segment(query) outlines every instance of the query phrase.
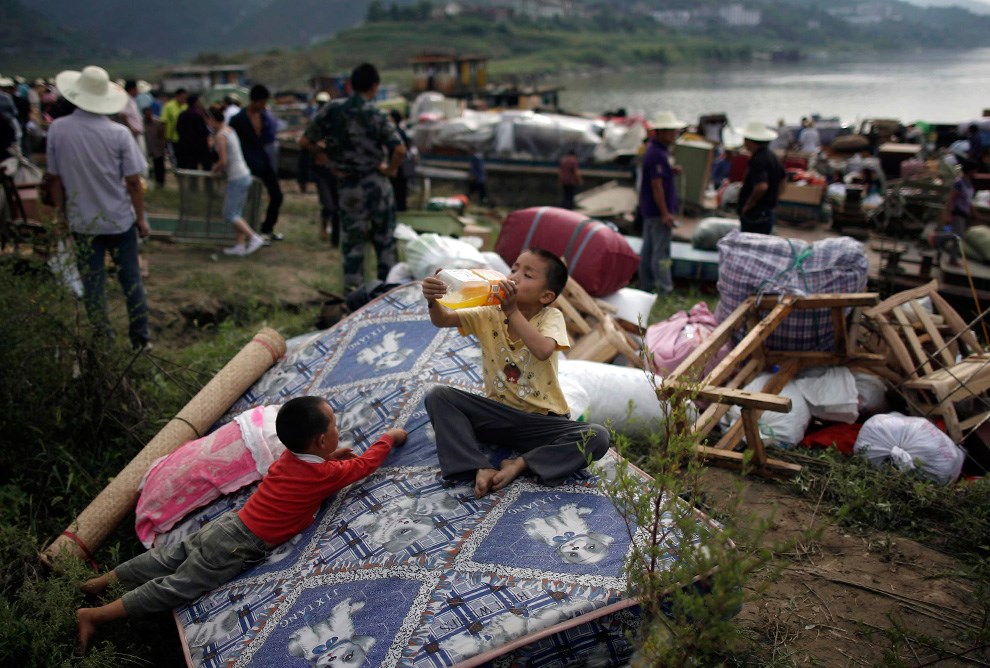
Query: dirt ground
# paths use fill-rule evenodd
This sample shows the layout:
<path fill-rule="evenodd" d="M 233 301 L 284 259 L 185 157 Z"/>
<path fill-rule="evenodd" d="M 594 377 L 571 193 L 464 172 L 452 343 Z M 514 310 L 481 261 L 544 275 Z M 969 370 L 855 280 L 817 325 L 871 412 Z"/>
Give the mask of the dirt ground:
<path fill-rule="evenodd" d="M 763 642 L 772 665 L 821 666 L 916 666 L 989 665 L 986 648 L 963 657 L 938 659 L 956 653 L 963 654 L 974 646 L 965 633 L 980 626 L 987 609 L 972 602 L 973 589 L 960 575 L 957 560 L 901 536 L 874 532 L 852 532 L 836 526 L 826 511 L 806 498 L 791 493 L 784 484 L 746 478 L 742 488 L 742 511 L 773 520 L 766 543 L 794 543 L 791 551 L 784 554 L 786 565 L 777 573 L 764 573 L 748 586 L 748 600 L 739 616 L 740 623 Z M 739 493 L 740 476 L 735 472 L 712 468 L 705 475 L 708 497 L 714 510 Z M 809 529 L 814 537 L 805 537 Z"/>
<path fill-rule="evenodd" d="M 966 652 L 972 646 L 964 636 L 971 627 L 979 627 L 984 610 L 970 603 L 972 588 L 958 576 L 959 564 L 951 557 L 899 536 L 876 533 L 853 533 L 834 526 L 825 509 L 789 491 L 786 485 L 746 478 L 742 489 L 743 509 L 774 520 L 767 541 L 793 541 L 780 573 L 761 573 L 754 581 L 738 621 L 764 645 L 769 665 L 856 666 L 897 665 L 990 665 L 987 651 L 936 661 L 939 656 Z M 150 271 L 146 283 L 152 315 L 153 336 L 167 350 L 208 335 L 200 326 L 218 323 L 238 310 L 272 302 L 314 317 L 323 298 L 319 290 L 340 291 L 340 253 L 318 238 L 316 194 L 299 194 L 295 182 L 283 182 L 287 200 L 277 229 L 287 237 L 247 258 L 225 257 L 220 246 L 198 246 L 153 240 L 143 247 Z M 716 510 L 736 494 L 741 476 L 733 472 L 711 468 L 706 474 L 709 504 Z M 782 233 L 812 240 L 823 237 L 823 231 L 782 225 Z M 808 529 L 821 530 L 813 539 L 804 537 Z M 690 225 L 678 232 L 689 235 Z M 943 647 L 939 655 L 931 646 Z"/>

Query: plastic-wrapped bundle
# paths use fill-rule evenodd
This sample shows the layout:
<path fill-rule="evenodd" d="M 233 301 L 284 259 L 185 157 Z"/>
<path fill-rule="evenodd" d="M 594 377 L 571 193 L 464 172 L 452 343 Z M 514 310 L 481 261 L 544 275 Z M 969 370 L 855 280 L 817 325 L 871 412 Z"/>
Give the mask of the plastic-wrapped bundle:
<path fill-rule="evenodd" d="M 810 245 L 805 241 L 752 233 L 732 232 L 718 242 L 719 258 L 718 291 L 722 297 L 714 315 L 721 323 L 747 298 L 754 295 L 791 294 L 807 295 L 856 293 L 864 290 L 867 284 L 868 264 L 862 244 L 848 237 L 825 239 Z M 834 349 L 834 329 L 830 309 L 794 310 L 767 339 L 766 347 L 773 350 L 826 351 Z"/>
<path fill-rule="evenodd" d="M 866 458 L 875 467 L 889 462 L 902 471 L 917 470 L 920 475 L 940 484 L 951 484 L 959 477 L 965 458 L 965 452 L 933 424 L 924 418 L 910 417 L 897 413 L 875 415 L 867 420 L 860 432 L 854 447 L 855 454 Z"/>

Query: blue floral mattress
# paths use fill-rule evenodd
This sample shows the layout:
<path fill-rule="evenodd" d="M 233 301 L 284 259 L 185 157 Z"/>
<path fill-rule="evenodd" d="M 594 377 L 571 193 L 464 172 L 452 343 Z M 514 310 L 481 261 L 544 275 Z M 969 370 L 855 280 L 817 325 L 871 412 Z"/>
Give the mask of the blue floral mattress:
<path fill-rule="evenodd" d="M 326 501 L 314 524 L 235 580 L 174 611 L 191 666 L 337 667 L 550 666 L 606 666 L 623 664 L 632 652 L 626 637 L 638 624 L 638 608 L 624 593 L 623 565 L 630 548 L 630 531 L 609 500 L 597 488 L 597 474 L 606 474 L 612 452 L 599 470 L 578 472 L 565 484 L 551 489 L 524 477 L 499 492 L 475 500 L 472 485 L 447 483 L 440 477 L 433 434 L 422 403 L 426 390 L 437 382 L 477 391 L 482 388 L 477 341 L 431 325 L 418 283 L 393 290 L 326 331 L 292 339 L 288 353 L 235 404 L 221 423 L 252 406 L 281 403 L 292 396 L 314 394 L 326 397 L 338 414 L 342 444 L 363 453 L 386 428 L 402 426 L 411 432 L 407 445 L 392 452 L 381 469 Z M 178 540 L 229 509 L 242 507 L 254 486 L 227 496 L 186 518 L 164 540 Z M 495 464 L 508 453 L 491 453 Z"/>

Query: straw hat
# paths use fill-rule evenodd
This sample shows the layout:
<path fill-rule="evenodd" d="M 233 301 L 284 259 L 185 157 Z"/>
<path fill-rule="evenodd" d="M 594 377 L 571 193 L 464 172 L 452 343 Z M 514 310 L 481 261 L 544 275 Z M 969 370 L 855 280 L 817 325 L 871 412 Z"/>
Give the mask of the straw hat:
<path fill-rule="evenodd" d="M 150 83 L 144 80 L 137 80 L 137 88 L 138 94 L 142 94 L 150 92 L 153 89 Z"/>
<path fill-rule="evenodd" d="M 331 98 L 330 94 L 326 91 L 321 91 L 316 94 L 315 99 L 316 102 L 322 102 L 320 103 L 329 102 Z"/>
<path fill-rule="evenodd" d="M 758 142 L 768 142 L 777 138 L 779 134 L 775 131 L 770 129 L 762 123 L 753 121 L 748 123 L 741 131 L 743 138 Z"/>
<path fill-rule="evenodd" d="M 102 68 L 95 66 L 88 66 L 81 71 L 63 71 L 56 76 L 56 88 L 68 100 L 81 109 L 92 113 L 108 115 L 115 114 L 123 110 L 127 103 L 129 97 L 122 87 L 110 81 L 108 73 Z"/>
<path fill-rule="evenodd" d="M 4 76 L 0 76 L 0 88 L 7 87 L 12 87 L 16 84 L 12 78 Z"/>
<path fill-rule="evenodd" d="M 673 112 L 667 111 L 661 111 L 649 124 L 650 130 L 680 130 L 686 128 L 687 124 L 677 119 Z"/>

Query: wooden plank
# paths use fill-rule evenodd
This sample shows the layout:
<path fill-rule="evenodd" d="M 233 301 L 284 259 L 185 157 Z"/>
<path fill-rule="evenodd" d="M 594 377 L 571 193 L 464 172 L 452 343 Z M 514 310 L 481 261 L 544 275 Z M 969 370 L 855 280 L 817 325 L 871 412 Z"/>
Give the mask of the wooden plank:
<path fill-rule="evenodd" d="M 845 307 L 831 307 L 832 322 L 834 330 L 834 350 L 839 351 L 846 352 L 848 348 L 847 335 L 847 325 L 845 311 Z"/>
<path fill-rule="evenodd" d="M 954 335 L 958 335 L 963 342 L 969 349 L 970 354 L 978 353 L 984 350 L 974 332 L 970 329 L 962 318 L 936 290 L 930 296 L 935 310 L 942 316 Z"/>
<path fill-rule="evenodd" d="M 986 420 L 990 418 L 990 411 L 986 411 L 961 422 L 960 427 L 964 434 L 978 426 Z"/>
<path fill-rule="evenodd" d="M 712 403 L 696 420 L 692 429 L 693 433 L 707 436 L 730 409 L 732 405 L 716 403 Z M 748 383 L 761 369 L 760 361 L 752 359 L 724 386 L 728 389 L 737 389 Z"/>
<path fill-rule="evenodd" d="M 918 375 L 916 366 L 912 359 L 907 347 L 905 346 L 898 333 L 886 319 L 886 317 L 881 315 L 877 321 L 885 341 L 898 364 L 901 368 L 901 372 L 907 377 L 911 379 L 917 379 Z"/>
<path fill-rule="evenodd" d="M 851 293 L 847 294 L 838 293 L 834 294 L 821 294 L 797 297 L 793 308 L 797 310 L 824 308 L 873 306 L 877 304 L 879 297 L 878 293 Z M 771 309 L 777 305 L 782 297 L 793 297 L 793 295 L 765 295 L 757 303 L 757 309 L 761 311 Z"/>
<path fill-rule="evenodd" d="M 750 298 L 745 300 L 705 339 L 704 343 L 697 348 L 686 358 L 679 365 L 668 377 L 673 378 L 678 378 L 682 376 L 688 376 L 689 372 L 697 366 L 697 373 L 689 377 L 697 379 L 705 364 L 725 343 L 729 341 L 735 331 L 744 320 L 754 299 Z"/>
<path fill-rule="evenodd" d="M 766 360 L 768 364 L 780 364 L 791 359 L 800 361 L 803 366 L 840 366 L 859 365 L 871 367 L 885 365 L 888 360 L 886 356 L 878 353 L 858 353 L 848 354 L 836 352 L 814 351 L 780 351 L 767 353 Z"/>
<path fill-rule="evenodd" d="M 791 402 L 789 398 L 763 393 L 735 390 L 714 386 L 695 387 L 668 379 L 664 384 L 667 389 L 693 394 L 704 400 L 720 403 L 728 403 L 748 408 L 755 408 L 785 413 L 791 411 Z"/>
<path fill-rule="evenodd" d="M 793 378 L 802 367 L 798 360 L 785 360 L 779 370 L 768 378 L 761 391 L 767 394 L 778 395 L 782 390 Z M 740 420 L 732 425 L 715 447 L 719 449 L 734 449 L 739 442 L 743 425 Z M 758 422 L 764 410 L 752 409 L 755 418 Z"/>
<path fill-rule="evenodd" d="M 765 340 L 791 312 L 795 297 L 786 295 L 761 322 L 758 326 L 750 331 L 736 346 L 708 375 L 705 380 L 708 385 L 721 385 L 726 379 L 732 368 L 755 352 L 759 348 L 761 348 Z"/>
<path fill-rule="evenodd" d="M 865 316 L 872 319 L 887 313 L 892 309 L 915 299 L 919 299 L 930 296 L 933 293 L 937 294 L 939 285 L 937 280 L 933 280 L 918 287 L 896 293 L 879 304 L 863 312 Z"/>
<path fill-rule="evenodd" d="M 922 372 L 925 375 L 932 373 L 933 368 L 929 361 L 929 357 L 904 311 L 899 307 L 892 310 L 892 314 L 900 327 L 901 334 L 913 351 Z"/>
<path fill-rule="evenodd" d="M 747 448 L 753 452 L 753 460 L 757 468 L 763 468 L 766 464 L 767 458 L 762 438 L 759 431 L 758 422 L 755 413 L 752 409 L 744 409 L 742 411 L 741 420 L 746 438 Z"/>
<path fill-rule="evenodd" d="M 585 335 L 591 332 L 593 328 L 566 297 L 560 295 L 555 303 L 556 307 L 561 310 L 567 322 L 572 325 L 579 335 Z"/>
<path fill-rule="evenodd" d="M 954 360 L 950 352 L 947 348 L 945 342 L 926 310 L 922 308 L 917 299 L 909 302 L 914 314 L 931 340 L 937 355 L 941 358 L 943 366 L 953 366 Z"/>
<path fill-rule="evenodd" d="M 698 446 L 696 450 L 705 460 L 741 468 L 745 457 L 744 453 L 727 450 L 720 450 L 705 446 Z M 803 469 L 800 465 L 771 458 L 767 458 L 764 467 L 753 471 L 757 475 L 764 475 L 778 473 L 791 475 L 799 473 Z"/>

